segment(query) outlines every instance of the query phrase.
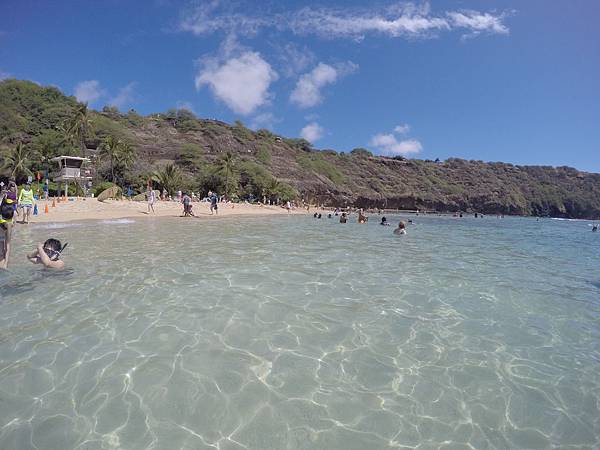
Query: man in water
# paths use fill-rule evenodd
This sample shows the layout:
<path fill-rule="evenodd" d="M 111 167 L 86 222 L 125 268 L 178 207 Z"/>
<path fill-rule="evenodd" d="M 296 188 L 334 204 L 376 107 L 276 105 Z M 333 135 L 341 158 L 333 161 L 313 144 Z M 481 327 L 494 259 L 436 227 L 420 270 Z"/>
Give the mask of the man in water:
<path fill-rule="evenodd" d="M 345 212 L 343 212 L 340 217 L 340 218 L 339 222 L 342 223 L 347 223 L 347 216 Z"/>
<path fill-rule="evenodd" d="M 8 266 L 8 262 L 10 254 L 10 244 L 12 232 L 14 211 L 12 199 L 3 198 L 0 207 L 0 269 L 6 270 Z"/>
<path fill-rule="evenodd" d="M 22 210 L 23 214 L 22 223 L 27 224 L 29 223 L 29 218 L 33 207 L 34 199 L 33 192 L 31 188 L 31 184 L 27 183 L 25 187 L 21 191 L 18 198 L 18 208 Z"/>
<path fill-rule="evenodd" d="M 405 235 L 406 233 L 406 226 L 404 222 L 402 221 L 400 221 L 398 227 L 393 232 L 394 234 L 399 235 Z"/>
<path fill-rule="evenodd" d="M 592 228 L 592 232 L 597 232 L 599 227 L 598 225 L 594 225 Z"/>
<path fill-rule="evenodd" d="M 362 207 L 359 211 L 358 216 L 358 223 L 360 224 L 362 224 L 366 223 L 367 219 L 367 218 L 364 213 L 364 209 Z"/>
<path fill-rule="evenodd" d="M 50 238 L 43 243 L 45 244 L 38 243 L 36 250 L 26 257 L 34 264 L 41 264 L 50 269 L 60 270 L 64 269 L 64 262 L 59 257 L 68 244 L 62 245 L 59 240 Z"/>
<path fill-rule="evenodd" d="M 390 224 L 388 222 L 386 217 L 384 217 L 386 216 L 382 217 L 380 225 L 385 226 L 390 226 Z"/>
<path fill-rule="evenodd" d="M 211 216 L 213 212 L 218 215 L 218 198 L 215 192 L 209 192 L 210 206 Z"/>

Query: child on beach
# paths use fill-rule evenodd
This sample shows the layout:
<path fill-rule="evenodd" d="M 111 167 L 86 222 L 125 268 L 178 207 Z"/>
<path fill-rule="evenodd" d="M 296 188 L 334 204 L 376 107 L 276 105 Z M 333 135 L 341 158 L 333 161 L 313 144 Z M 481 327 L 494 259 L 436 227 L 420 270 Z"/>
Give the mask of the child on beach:
<path fill-rule="evenodd" d="M 8 261 L 10 254 L 10 244 L 12 231 L 14 211 L 12 199 L 3 198 L 0 207 L 0 269 L 6 270 L 8 266 Z"/>
<path fill-rule="evenodd" d="M 34 264 L 43 264 L 44 267 L 58 270 L 62 270 L 64 267 L 64 262 L 60 258 L 62 251 L 67 247 L 68 243 L 63 246 L 59 240 L 50 238 L 43 243 L 45 244 L 38 243 L 36 250 L 26 257 Z"/>

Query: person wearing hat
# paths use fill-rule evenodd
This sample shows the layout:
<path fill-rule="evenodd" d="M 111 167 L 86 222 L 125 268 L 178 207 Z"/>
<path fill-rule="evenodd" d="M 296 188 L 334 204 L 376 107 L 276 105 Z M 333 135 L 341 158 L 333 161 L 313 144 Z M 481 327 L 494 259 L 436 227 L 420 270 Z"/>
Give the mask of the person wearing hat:
<path fill-rule="evenodd" d="M 23 217 L 22 218 L 22 223 L 28 224 L 30 215 L 33 208 L 34 199 L 33 192 L 31 188 L 31 184 L 28 182 L 24 188 L 20 192 L 18 200 L 18 208 L 22 210 Z"/>

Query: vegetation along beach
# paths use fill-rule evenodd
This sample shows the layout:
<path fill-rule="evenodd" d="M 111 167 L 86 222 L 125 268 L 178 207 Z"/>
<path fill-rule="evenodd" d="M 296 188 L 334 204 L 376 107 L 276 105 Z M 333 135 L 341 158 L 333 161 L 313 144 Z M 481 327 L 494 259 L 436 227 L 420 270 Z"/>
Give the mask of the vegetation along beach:
<path fill-rule="evenodd" d="M 133 0 L 96 2 L 7 0 L 0 4 L 0 450 L 425 450 L 600 449 L 600 90 L 599 7 L 592 2 L 494 0 L 485 4 L 471 0 L 286 2 Z"/>

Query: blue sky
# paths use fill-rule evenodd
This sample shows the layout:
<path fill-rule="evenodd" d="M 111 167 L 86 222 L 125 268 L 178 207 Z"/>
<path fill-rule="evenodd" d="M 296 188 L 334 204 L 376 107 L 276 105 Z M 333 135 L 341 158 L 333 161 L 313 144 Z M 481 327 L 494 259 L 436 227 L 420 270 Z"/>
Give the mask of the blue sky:
<path fill-rule="evenodd" d="M 237 119 L 254 128 L 267 127 L 284 136 L 308 138 L 317 147 L 345 151 L 364 146 L 380 154 L 395 154 L 429 159 L 455 157 L 522 164 L 567 165 L 600 173 L 600 26 L 600 2 L 579 0 L 477 1 L 470 0 L 414 2 L 340 0 L 336 2 L 282 1 L 212 1 L 180 2 L 165 0 L 132 1 L 106 0 L 101 2 L 5 0 L 0 5 L 0 78 L 13 77 L 55 86 L 99 109 L 107 103 L 146 114 L 180 106 L 192 109 L 197 115 L 232 122 Z"/>

